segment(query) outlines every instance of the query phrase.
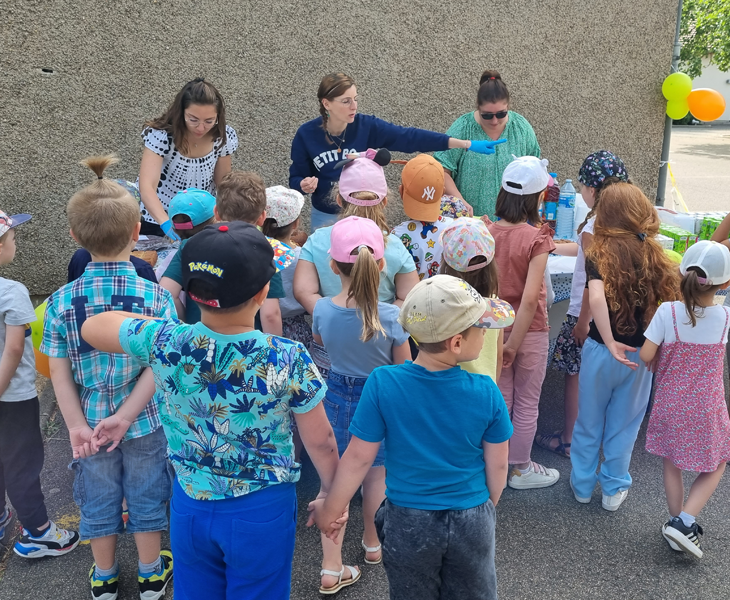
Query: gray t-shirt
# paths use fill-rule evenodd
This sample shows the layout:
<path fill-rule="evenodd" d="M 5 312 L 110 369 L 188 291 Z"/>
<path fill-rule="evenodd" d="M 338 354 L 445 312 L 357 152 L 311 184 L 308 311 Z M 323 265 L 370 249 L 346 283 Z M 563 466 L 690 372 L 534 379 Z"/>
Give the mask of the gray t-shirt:
<path fill-rule="evenodd" d="M 400 310 L 398 306 L 382 302 L 378 303 L 379 318 L 386 335 L 378 334 L 367 342 L 361 341 L 362 321 L 357 309 L 337 306 L 328 296 L 317 301 L 314 310 L 312 332 L 322 337 L 323 344 L 331 360 L 331 370 L 343 376 L 366 378 L 376 367 L 393 364 L 392 348 L 406 343 L 409 336 L 397 321 Z"/>
<path fill-rule="evenodd" d="M 29 324 L 37 320 L 27 289 L 22 283 L 0 277 L 0 356 L 4 352 L 7 332 L 7 326 L 25 326 L 25 346 L 21 361 L 4 394 L 0 397 L 0 401 L 7 402 L 16 402 L 34 399 L 37 395 L 35 384 L 36 375 L 35 360 Z"/>
<path fill-rule="evenodd" d="M 279 299 L 281 314 L 282 319 L 291 318 L 300 315 L 304 315 L 306 311 L 293 295 L 293 282 L 294 274 L 301 250 L 298 246 L 293 248 L 296 258 L 290 265 L 281 272 L 281 277 L 286 297 Z"/>

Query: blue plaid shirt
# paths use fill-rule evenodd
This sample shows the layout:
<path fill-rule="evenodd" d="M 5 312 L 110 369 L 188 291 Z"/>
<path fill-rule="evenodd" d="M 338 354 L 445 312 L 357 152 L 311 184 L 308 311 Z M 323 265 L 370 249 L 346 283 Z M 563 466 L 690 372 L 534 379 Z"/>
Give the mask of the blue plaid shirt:
<path fill-rule="evenodd" d="M 176 318 L 176 312 L 171 294 L 158 285 L 138 277 L 131 262 L 93 262 L 88 264 L 82 277 L 60 288 L 48 299 L 41 351 L 50 357 L 70 359 L 74 378 L 78 386 L 82 409 L 90 427 L 94 427 L 103 419 L 114 414 L 133 389 L 144 367 L 136 360 L 126 355 L 100 352 L 83 340 L 80 333 L 84 321 L 92 316 L 111 310 L 120 310 L 160 318 Z M 124 439 L 138 438 L 154 431 L 161 425 L 156 401 L 151 401 L 129 429 Z"/>

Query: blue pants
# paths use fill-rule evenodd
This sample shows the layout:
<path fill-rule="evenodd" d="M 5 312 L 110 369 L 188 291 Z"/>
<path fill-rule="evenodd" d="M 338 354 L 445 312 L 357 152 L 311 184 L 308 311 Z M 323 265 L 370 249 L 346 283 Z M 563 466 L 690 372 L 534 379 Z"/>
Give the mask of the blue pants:
<path fill-rule="evenodd" d="M 317 209 L 312 206 L 310 220 L 311 221 L 310 232 L 312 233 L 316 230 L 322 227 L 326 227 L 334 224 L 339 219 L 339 213 L 326 213 Z"/>
<path fill-rule="evenodd" d="M 173 487 L 170 535 L 175 564 L 174 593 L 175 600 L 199 600 L 208 598 L 219 600 L 288 600 L 290 596 L 292 562 L 295 542 L 296 504 L 295 483 L 277 484 L 237 498 L 222 500 L 195 500 L 187 495 L 176 480 Z"/>
<path fill-rule="evenodd" d="M 571 461 L 572 465 L 571 482 L 577 496 L 589 498 L 598 480 L 605 495 L 613 495 L 630 487 L 632 479 L 628 471 L 634 446 L 649 400 L 652 376 L 639 358 L 639 352 L 627 353 L 628 359 L 640 365 L 635 372 L 615 360 L 605 345 L 588 338 L 583 346 L 579 382 L 579 409 L 571 446 Z M 605 459 L 597 476 L 601 442 Z"/>

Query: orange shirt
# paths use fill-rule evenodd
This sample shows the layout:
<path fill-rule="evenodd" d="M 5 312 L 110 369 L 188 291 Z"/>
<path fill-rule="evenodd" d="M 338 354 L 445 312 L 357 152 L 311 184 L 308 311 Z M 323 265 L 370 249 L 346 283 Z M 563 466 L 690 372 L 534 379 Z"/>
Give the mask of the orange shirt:
<path fill-rule="evenodd" d="M 515 225 L 505 225 L 499 220 L 488 227 L 495 241 L 495 259 L 498 270 L 499 298 L 509 302 L 517 313 L 520 305 L 526 282 L 530 261 L 536 256 L 553 251 L 556 247 L 550 235 L 550 229 L 548 225 L 538 228 L 526 223 Z M 547 314 L 546 287 L 543 279 L 540 290 L 538 304 L 533 320 L 528 331 L 549 331 Z M 505 330 L 511 331 L 511 327 Z"/>

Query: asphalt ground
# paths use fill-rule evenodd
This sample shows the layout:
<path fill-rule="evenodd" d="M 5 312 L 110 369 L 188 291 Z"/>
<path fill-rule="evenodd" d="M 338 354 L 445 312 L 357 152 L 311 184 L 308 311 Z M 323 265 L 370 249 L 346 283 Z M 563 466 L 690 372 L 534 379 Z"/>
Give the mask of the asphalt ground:
<path fill-rule="evenodd" d="M 549 489 L 521 491 L 506 489 L 497 510 L 497 569 L 500 597 L 515 599 L 568 600 L 599 599 L 723 600 L 730 597 L 730 479 L 726 476 L 698 520 L 706 530 L 701 544 L 706 555 L 700 560 L 671 551 L 658 530 L 667 517 L 660 459 L 644 451 L 645 422 L 636 445 L 631 470 L 634 483 L 625 504 L 615 513 L 605 512 L 600 505 L 600 491 L 597 487 L 590 505 L 577 504 L 568 485 L 570 461 L 535 446 L 532 459 L 560 470 L 562 479 Z M 730 210 L 730 129 L 698 129 L 675 131 L 671 158 L 675 175 L 691 210 Z M 0 600 L 73 600 L 90 597 L 87 578 L 93 559 L 87 543 L 64 557 L 27 560 L 6 551 L 17 530 L 17 522 L 10 527 L 0 551 Z M 58 411 L 54 409 L 52 392 L 45 390 L 42 398 L 42 427 L 46 435 L 46 461 L 41 478 L 50 516 L 62 527 L 77 528 L 80 515 L 72 497 L 73 474 L 68 470 L 71 454 L 66 428 Z M 318 589 L 321 554 L 318 531 L 305 528 L 306 505 L 319 489 L 316 474 L 307 462 L 298 488 L 299 516 L 291 598 L 297 600 L 321 599 Z M 371 600 L 388 598 L 387 580 L 382 566 L 365 565 L 359 537 L 363 527 L 358 496 L 351 505 L 351 518 L 343 548 L 344 562 L 362 567 L 362 579 L 336 596 L 343 600 Z M 563 376 L 549 369 L 543 388 L 540 410 L 539 431 L 554 431 L 562 426 Z M 124 534 L 118 542 L 118 557 L 122 570 L 120 600 L 138 599 L 136 583 L 136 553 L 132 537 Z M 556 333 L 566 307 L 566 301 L 551 311 L 552 334 Z M 711 207 L 701 204 L 707 197 L 715 197 Z M 444 407 L 445 416 L 454 409 Z"/>

